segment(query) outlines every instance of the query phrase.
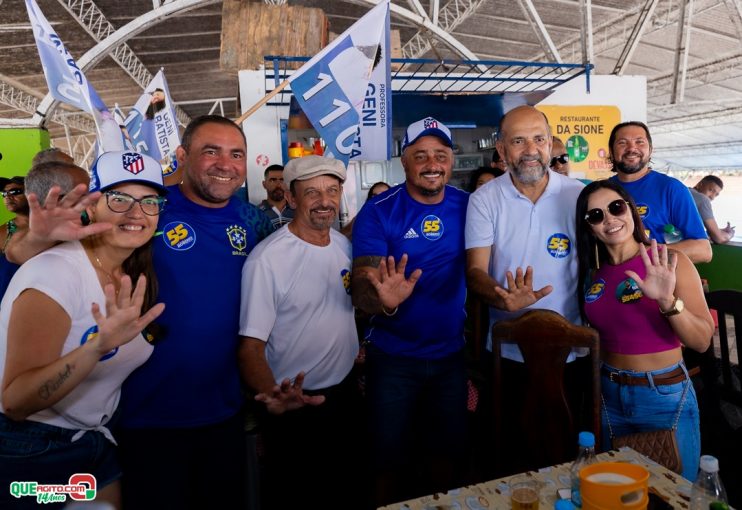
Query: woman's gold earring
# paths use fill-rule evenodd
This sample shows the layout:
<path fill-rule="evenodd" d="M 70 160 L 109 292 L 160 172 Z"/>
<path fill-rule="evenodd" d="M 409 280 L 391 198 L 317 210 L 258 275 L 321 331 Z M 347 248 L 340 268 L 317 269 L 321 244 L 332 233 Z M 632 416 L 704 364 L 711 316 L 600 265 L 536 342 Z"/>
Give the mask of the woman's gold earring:
<path fill-rule="evenodd" d="M 599 254 L 598 243 L 596 239 L 594 244 L 595 252 L 595 266 L 596 270 L 600 268 L 599 258 Z"/>

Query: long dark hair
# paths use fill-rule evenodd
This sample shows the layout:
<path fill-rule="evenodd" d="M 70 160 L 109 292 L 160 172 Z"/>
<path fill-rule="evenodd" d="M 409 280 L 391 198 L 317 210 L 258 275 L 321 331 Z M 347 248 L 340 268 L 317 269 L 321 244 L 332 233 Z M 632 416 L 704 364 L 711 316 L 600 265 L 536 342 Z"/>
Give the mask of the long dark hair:
<path fill-rule="evenodd" d="M 133 285 L 135 285 L 140 275 L 146 276 L 146 285 L 144 298 L 141 313 L 144 313 L 157 303 L 159 288 L 158 280 L 154 269 L 152 247 L 154 237 L 143 245 L 135 249 L 129 257 L 123 262 L 122 267 L 123 272 L 130 276 Z M 164 327 L 155 322 L 151 322 L 142 333 L 146 340 L 151 343 L 161 338 L 165 332 Z"/>
<path fill-rule="evenodd" d="M 581 315 L 586 320 L 584 312 L 585 286 L 590 284 L 589 280 L 591 271 L 608 262 L 609 255 L 604 243 L 597 239 L 585 218 L 588 208 L 588 200 L 592 194 L 601 189 L 607 189 L 615 192 L 628 203 L 634 224 L 633 237 L 637 242 L 646 245 L 650 244 L 634 200 L 624 188 L 611 180 L 606 179 L 592 182 L 584 188 L 577 199 L 576 208 L 576 229 L 578 261 L 578 281 L 577 292 Z"/>
<path fill-rule="evenodd" d="M 122 267 L 123 272 L 130 276 L 133 285 L 135 285 L 140 275 L 144 275 L 147 280 L 142 312 L 146 311 L 156 303 L 159 288 L 157 279 L 152 260 L 152 245 L 153 241 L 151 238 L 147 243 L 135 249 L 129 257 L 123 262 Z"/>
<path fill-rule="evenodd" d="M 132 286 L 135 286 L 140 275 L 146 276 L 146 285 L 144 298 L 142 306 L 141 313 L 144 313 L 157 303 L 159 289 L 159 285 L 153 262 L 153 248 L 152 248 L 154 237 L 142 245 L 134 249 L 132 253 L 122 262 L 122 271 L 131 278 Z M 150 323 L 146 330 L 143 334 L 147 340 L 151 342 L 155 339 L 161 336 L 163 329 L 154 323 Z M 100 200 L 106 200 L 105 196 L 101 196 Z"/>
<path fill-rule="evenodd" d="M 163 101 L 150 102 L 145 113 L 146 118 L 150 120 L 154 119 L 156 113 L 164 109 L 166 105 L 166 99 L 161 100 Z M 153 97 L 155 92 L 161 92 L 165 94 L 163 89 L 157 88 L 153 93 Z"/>

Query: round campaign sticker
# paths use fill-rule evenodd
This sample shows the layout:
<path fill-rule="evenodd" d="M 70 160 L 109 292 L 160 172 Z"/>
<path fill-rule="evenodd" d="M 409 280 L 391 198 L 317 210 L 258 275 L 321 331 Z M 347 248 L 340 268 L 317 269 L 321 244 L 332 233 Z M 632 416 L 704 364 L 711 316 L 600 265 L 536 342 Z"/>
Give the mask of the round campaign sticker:
<path fill-rule="evenodd" d="M 196 235 L 194 229 L 188 224 L 184 222 L 175 221 L 169 223 L 163 228 L 162 237 L 163 241 L 167 247 L 177 251 L 184 251 L 189 249 L 195 245 L 196 239 Z"/>
<path fill-rule="evenodd" d="M 638 301 L 642 298 L 643 294 L 634 280 L 630 278 L 628 278 L 620 282 L 616 290 L 616 297 L 620 303 L 625 304 L 633 303 Z"/>
<path fill-rule="evenodd" d="M 80 345 L 84 345 L 87 341 L 97 336 L 98 332 L 98 326 L 96 325 L 90 328 L 84 332 L 82 336 L 80 341 Z M 117 354 L 119 348 L 116 347 L 101 357 L 98 361 L 105 361 L 111 358 Z"/>
<path fill-rule="evenodd" d="M 345 290 L 347 294 L 351 294 L 351 272 L 347 269 L 343 269 L 340 274 L 341 274 L 342 282 Z"/>
<path fill-rule="evenodd" d="M 428 215 L 423 220 L 420 227 L 423 237 L 429 240 L 434 241 L 439 239 L 442 237 L 444 230 L 444 226 L 440 218 L 434 215 Z"/>
<path fill-rule="evenodd" d="M 585 303 L 591 303 L 598 300 L 603 294 L 605 289 L 605 282 L 603 279 L 599 279 L 593 282 L 590 287 L 587 291 L 585 295 Z"/>
<path fill-rule="evenodd" d="M 555 233 L 548 237 L 546 248 L 549 254 L 556 259 L 567 257 L 571 250 L 571 242 L 567 235 L 560 233 Z"/>
<path fill-rule="evenodd" d="M 649 205 L 644 203 L 637 203 L 636 205 L 637 211 L 643 221 L 646 217 L 647 217 L 650 211 Z"/>

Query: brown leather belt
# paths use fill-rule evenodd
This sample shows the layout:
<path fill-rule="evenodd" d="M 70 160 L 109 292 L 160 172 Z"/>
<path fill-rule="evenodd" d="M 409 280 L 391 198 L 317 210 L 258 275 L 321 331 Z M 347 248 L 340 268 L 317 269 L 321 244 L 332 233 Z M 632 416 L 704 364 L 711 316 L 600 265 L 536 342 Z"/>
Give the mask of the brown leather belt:
<path fill-rule="evenodd" d="M 646 372 L 637 372 L 632 374 L 624 372 L 611 371 L 606 368 L 601 368 L 601 372 L 608 377 L 611 382 L 623 385 L 649 386 L 650 382 Z M 685 373 L 680 366 L 673 370 L 664 374 L 651 375 L 655 385 L 670 385 L 680 383 L 686 379 Z M 694 376 L 700 372 L 699 366 L 688 370 L 688 376 Z"/>

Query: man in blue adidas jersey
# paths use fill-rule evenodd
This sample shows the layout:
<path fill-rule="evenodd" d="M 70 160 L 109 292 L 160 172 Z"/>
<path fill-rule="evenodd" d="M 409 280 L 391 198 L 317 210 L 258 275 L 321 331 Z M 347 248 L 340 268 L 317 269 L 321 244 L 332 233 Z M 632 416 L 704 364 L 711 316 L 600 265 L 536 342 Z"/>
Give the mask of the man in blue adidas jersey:
<path fill-rule="evenodd" d="M 402 160 L 407 181 L 368 201 L 359 213 L 354 226 L 352 294 L 355 306 L 372 315 L 364 337 L 367 342 L 367 395 L 369 405 L 376 501 L 380 505 L 457 486 L 466 439 L 466 405 L 467 391 L 464 359 L 465 279 L 464 230 L 468 194 L 447 184 L 452 174 L 453 158 L 451 134 L 447 126 L 429 117 L 409 125 L 404 139 Z M 387 294 L 380 284 L 389 280 L 397 282 Z"/>
<path fill-rule="evenodd" d="M 234 193 L 244 183 L 246 171 L 246 142 L 242 130 L 230 120 L 220 116 L 203 116 L 193 120 L 186 129 L 176 154 L 183 173 L 183 182 L 169 188 L 167 207 L 161 215 L 152 250 L 159 284 L 159 300 L 166 303 L 167 311 L 158 320 L 162 333 L 149 360 L 126 380 L 122 393 L 120 427 L 116 434 L 122 456 L 124 509 L 163 509 L 244 508 L 246 461 L 243 409 L 244 400 L 237 360 L 241 270 L 247 256 L 254 246 L 273 230 L 269 221 L 257 207 L 235 198 Z"/>

